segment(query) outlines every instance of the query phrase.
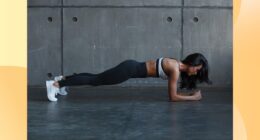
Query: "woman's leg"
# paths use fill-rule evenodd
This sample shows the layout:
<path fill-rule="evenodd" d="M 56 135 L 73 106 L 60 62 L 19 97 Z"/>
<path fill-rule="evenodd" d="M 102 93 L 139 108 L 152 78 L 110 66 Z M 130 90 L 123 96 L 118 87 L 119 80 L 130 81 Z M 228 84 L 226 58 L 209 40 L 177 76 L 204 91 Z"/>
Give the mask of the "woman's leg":
<path fill-rule="evenodd" d="M 121 83 L 129 79 L 130 78 L 143 78 L 147 76 L 147 71 L 146 67 L 145 62 L 138 62 L 134 60 L 125 60 L 116 66 L 101 73 L 97 74 L 85 73 L 75 74 L 70 76 L 66 76 L 65 80 L 58 81 L 59 87 L 67 86 L 86 85 L 98 86 L 99 85 L 109 85 Z"/>
<path fill-rule="evenodd" d="M 80 74 L 74 73 L 75 74 L 71 75 L 64 76 L 64 79 L 68 79 L 76 76 L 92 76 L 97 74 L 87 73 L 78 73 Z"/>

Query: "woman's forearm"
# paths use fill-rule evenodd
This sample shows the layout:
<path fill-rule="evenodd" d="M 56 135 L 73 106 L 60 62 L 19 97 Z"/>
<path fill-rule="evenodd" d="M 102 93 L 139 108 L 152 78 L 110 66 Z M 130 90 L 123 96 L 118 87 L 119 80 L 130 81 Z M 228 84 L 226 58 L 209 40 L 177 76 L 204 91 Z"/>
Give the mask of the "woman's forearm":
<path fill-rule="evenodd" d="M 170 100 L 173 101 L 192 101 L 196 100 L 194 95 L 182 95 L 178 93 L 177 95 L 172 96 Z"/>

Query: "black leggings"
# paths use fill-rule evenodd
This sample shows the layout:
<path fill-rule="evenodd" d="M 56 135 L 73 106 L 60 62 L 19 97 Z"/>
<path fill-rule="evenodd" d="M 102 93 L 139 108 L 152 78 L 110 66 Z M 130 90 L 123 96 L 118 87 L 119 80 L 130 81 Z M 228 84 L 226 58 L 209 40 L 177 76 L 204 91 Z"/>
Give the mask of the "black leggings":
<path fill-rule="evenodd" d="M 88 73 L 84 73 L 74 74 L 69 76 L 65 76 L 65 80 L 62 80 L 58 81 L 60 87 L 67 86 L 86 85 L 98 86 L 101 85 L 109 85 L 121 83 L 129 79 L 130 78 L 143 78 L 147 77 L 147 70 L 145 62 L 139 62 L 135 60 L 130 59 L 122 62 L 116 66 L 101 73 L 97 74 Z"/>

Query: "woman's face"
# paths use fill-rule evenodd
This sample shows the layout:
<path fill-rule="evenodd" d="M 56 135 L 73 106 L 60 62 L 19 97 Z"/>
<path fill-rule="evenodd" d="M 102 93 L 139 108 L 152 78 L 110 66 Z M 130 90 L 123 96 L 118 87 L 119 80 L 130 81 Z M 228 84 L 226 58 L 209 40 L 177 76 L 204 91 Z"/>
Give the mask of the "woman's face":
<path fill-rule="evenodd" d="M 192 75 L 196 75 L 198 71 L 202 68 L 202 64 L 198 66 L 191 66 L 188 68 L 188 72 L 187 72 L 189 76 Z"/>

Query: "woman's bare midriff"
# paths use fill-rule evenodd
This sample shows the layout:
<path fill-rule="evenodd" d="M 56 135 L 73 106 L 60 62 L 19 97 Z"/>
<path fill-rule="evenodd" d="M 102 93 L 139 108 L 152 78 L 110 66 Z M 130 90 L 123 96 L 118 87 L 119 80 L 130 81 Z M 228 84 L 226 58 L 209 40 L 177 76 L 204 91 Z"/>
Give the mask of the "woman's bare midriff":
<path fill-rule="evenodd" d="M 149 77 L 156 77 L 156 61 L 154 60 L 149 60 L 147 61 L 146 61 L 147 75 Z"/>

